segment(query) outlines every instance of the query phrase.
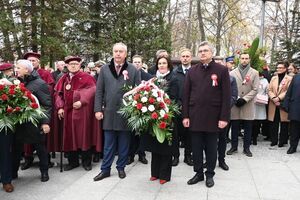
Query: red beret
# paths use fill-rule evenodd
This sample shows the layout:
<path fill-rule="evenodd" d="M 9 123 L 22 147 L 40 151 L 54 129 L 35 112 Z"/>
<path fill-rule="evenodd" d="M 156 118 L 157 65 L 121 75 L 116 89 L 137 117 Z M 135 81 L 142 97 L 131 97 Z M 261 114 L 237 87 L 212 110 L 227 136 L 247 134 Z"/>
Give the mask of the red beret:
<path fill-rule="evenodd" d="M 66 65 L 67 64 L 72 61 L 76 61 L 80 62 L 81 60 L 81 58 L 79 57 L 73 56 L 69 56 L 71 57 L 67 57 L 65 60 Z"/>
<path fill-rule="evenodd" d="M 25 53 L 23 57 L 24 59 L 28 59 L 28 57 L 34 57 L 40 59 L 41 55 L 39 53 L 33 52 L 28 52 L 26 53 Z"/>
<path fill-rule="evenodd" d="M 0 71 L 3 71 L 13 68 L 13 64 L 9 63 L 4 63 L 0 65 Z"/>

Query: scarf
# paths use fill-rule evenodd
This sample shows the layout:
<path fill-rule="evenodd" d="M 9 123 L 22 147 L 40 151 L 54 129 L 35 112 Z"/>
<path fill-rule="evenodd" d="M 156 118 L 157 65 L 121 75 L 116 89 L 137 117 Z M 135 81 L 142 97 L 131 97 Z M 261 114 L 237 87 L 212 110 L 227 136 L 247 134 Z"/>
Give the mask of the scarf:
<path fill-rule="evenodd" d="M 242 77 L 242 79 L 244 79 L 247 73 L 250 68 L 250 64 L 249 64 L 245 67 L 240 64 L 238 67 L 240 73 Z"/>

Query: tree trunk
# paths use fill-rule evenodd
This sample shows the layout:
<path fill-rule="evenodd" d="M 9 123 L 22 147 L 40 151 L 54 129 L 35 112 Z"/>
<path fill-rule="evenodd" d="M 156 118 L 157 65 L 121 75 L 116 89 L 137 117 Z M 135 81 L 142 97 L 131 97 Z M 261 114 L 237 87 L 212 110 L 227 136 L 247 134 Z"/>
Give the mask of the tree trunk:
<path fill-rule="evenodd" d="M 192 14 L 193 0 L 190 0 L 189 5 L 189 14 L 187 22 L 187 26 L 186 41 L 186 47 L 190 49 L 191 47 L 191 35 L 192 19 Z"/>
<path fill-rule="evenodd" d="M 39 51 L 38 50 L 38 37 L 37 39 L 38 31 L 38 19 L 37 21 L 38 14 L 37 10 L 38 11 L 37 7 L 36 0 L 31 0 L 31 7 L 30 11 L 31 19 L 31 50 L 35 52 Z"/>
<path fill-rule="evenodd" d="M 222 15 L 221 10 L 222 6 L 222 2 L 223 1 L 219 0 L 217 4 L 217 25 L 216 29 L 217 27 L 216 34 L 216 55 L 220 55 L 221 43 L 221 37 L 222 21 Z"/>
<path fill-rule="evenodd" d="M 201 36 L 201 41 L 205 41 L 206 39 L 205 31 L 204 26 L 203 18 L 202 14 L 201 1 L 202 0 L 197 0 L 197 13 L 199 25 L 200 34 Z"/>

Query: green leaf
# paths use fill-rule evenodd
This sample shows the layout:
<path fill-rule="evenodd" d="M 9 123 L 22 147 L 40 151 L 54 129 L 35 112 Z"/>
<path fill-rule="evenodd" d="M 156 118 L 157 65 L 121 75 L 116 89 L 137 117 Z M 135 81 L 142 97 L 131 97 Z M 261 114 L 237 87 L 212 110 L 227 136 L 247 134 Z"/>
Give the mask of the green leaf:
<path fill-rule="evenodd" d="M 161 129 L 156 125 L 153 126 L 153 131 L 155 134 L 158 141 L 158 142 L 163 143 L 165 140 L 166 135 L 165 134 L 163 130 Z"/>

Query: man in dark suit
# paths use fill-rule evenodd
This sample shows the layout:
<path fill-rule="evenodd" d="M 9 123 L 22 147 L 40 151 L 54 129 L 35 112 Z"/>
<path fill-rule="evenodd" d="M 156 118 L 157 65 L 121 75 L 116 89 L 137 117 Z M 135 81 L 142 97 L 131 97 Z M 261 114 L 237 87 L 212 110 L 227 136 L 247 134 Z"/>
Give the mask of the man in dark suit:
<path fill-rule="evenodd" d="M 290 121 L 290 147 L 287 152 L 287 154 L 292 154 L 296 152 L 300 136 L 300 114 L 299 116 L 300 110 L 300 74 L 296 74 L 293 78 L 288 90 L 285 96 L 283 105 L 284 109 L 288 112 L 288 118 Z"/>
<path fill-rule="evenodd" d="M 206 177 L 206 186 L 211 188 L 214 184 L 213 177 L 215 173 L 214 170 L 216 165 L 217 153 L 217 146 L 218 134 L 222 129 L 226 127 L 230 118 L 230 100 L 231 96 L 230 85 L 230 80 L 228 70 L 226 67 L 216 63 L 212 60 L 213 54 L 213 48 L 211 44 L 205 41 L 200 44 L 198 51 L 198 54 L 200 58 L 200 63 L 190 69 L 186 77 L 184 91 L 183 106 L 183 110 L 182 114 L 184 127 L 188 127 L 191 134 L 194 166 L 195 176 L 187 182 L 189 185 L 197 183 L 204 180 L 203 167 L 203 151 L 205 146 L 206 148 L 205 152 L 207 164 L 207 169 L 205 173 Z"/>
<path fill-rule="evenodd" d="M 140 150 L 140 136 L 135 134 L 136 133 L 132 133 L 131 136 L 130 145 L 129 149 L 127 165 L 129 165 L 134 162 L 134 158 L 136 153 L 138 153 L 139 159 L 138 159 L 141 163 L 146 164 L 148 163 L 148 160 L 146 159 L 146 155 L 144 151 Z M 132 58 L 132 62 L 141 75 L 141 80 L 147 81 L 153 77 L 151 74 L 149 74 L 142 69 L 143 62 L 142 57 L 143 56 L 138 55 L 134 55 Z"/>
<path fill-rule="evenodd" d="M 104 140 L 105 140 L 104 144 L 103 161 L 101 167 L 101 171 L 94 179 L 94 181 L 98 181 L 110 176 L 111 166 L 113 162 L 116 149 L 118 152 L 117 167 L 119 178 L 123 179 L 127 176 L 124 170 L 127 162 L 130 139 L 130 129 L 127 124 L 127 120 L 118 113 L 122 103 L 122 99 L 125 92 L 123 89 L 124 85 L 133 87 L 140 84 L 140 75 L 137 69 L 131 64 L 126 61 L 127 51 L 127 46 L 122 43 L 116 43 L 113 47 L 113 58 L 110 63 L 102 67 L 98 78 L 95 99 L 95 107 L 94 105 L 95 116 L 97 120 L 103 120 Z"/>
<path fill-rule="evenodd" d="M 192 54 L 190 50 L 186 48 L 185 48 L 180 51 L 180 57 L 181 65 L 174 69 L 174 73 L 178 82 L 179 87 L 178 96 L 178 103 L 180 107 L 182 107 L 182 103 L 184 86 L 184 81 L 187 73 L 190 68 L 191 68 Z M 182 117 L 183 116 L 179 115 L 176 120 L 177 124 L 177 128 L 179 137 L 179 141 L 180 141 L 184 144 L 184 161 L 187 165 L 192 166 L 193 166 L 192 154 L 191 145 L 191 141 L 190 134 L 188 128 L 184 127 L 182 123 Z M 179 158 L 180 154 L 179 149 L 179 143 L 178 141 L 177 148 L 177 149 L 176 153 L 173 158 L 172 163 L 173 166 L 177 166 L 179 162 Z"/>

